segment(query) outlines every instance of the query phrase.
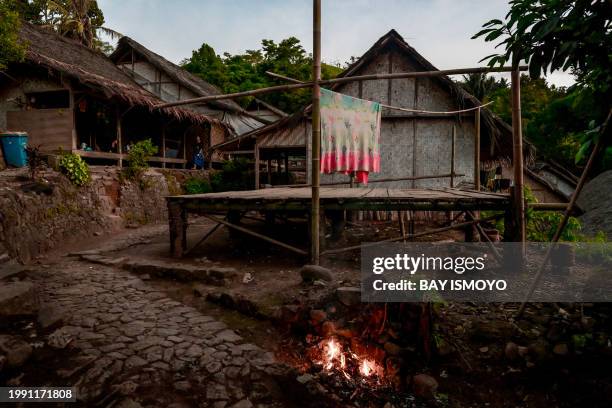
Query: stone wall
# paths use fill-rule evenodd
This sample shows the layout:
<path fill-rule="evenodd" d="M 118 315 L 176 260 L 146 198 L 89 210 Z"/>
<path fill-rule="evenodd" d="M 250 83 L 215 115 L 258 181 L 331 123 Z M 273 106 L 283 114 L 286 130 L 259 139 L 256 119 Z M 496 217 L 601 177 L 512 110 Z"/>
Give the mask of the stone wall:
<path fill-rule="evenodd" d="M 192 171 L 169 169 L 149 169 L 139 181 L 128 181 L 123 178 L 119 169 L 115 167 L 91 166 L 92 180 L 87 186 L 76 187 L 62 174 L 49 169 L 42 172 L 42 178 L 49 182 L 35 184 L 27 180 L 27 169 L 14 169 L 0 172 L 0 256 L 6 251 L 10 257 L 25 263 L 51 249 L 111 232 L 124 227 L 135 227 L 150 223 L 165 222 L 167 216 L 164 196 L 182 193 L 180 183 L 191 175 Z M 208 175 L 200 171 L 198 175 Z"/>

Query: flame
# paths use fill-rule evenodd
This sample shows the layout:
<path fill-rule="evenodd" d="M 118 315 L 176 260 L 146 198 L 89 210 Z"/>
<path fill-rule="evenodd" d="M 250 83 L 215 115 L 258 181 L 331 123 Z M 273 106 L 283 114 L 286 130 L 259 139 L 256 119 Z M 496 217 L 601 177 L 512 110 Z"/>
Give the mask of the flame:
<path fill-rule="evenodd" d="M 373 378 L 382 375 L 382 370 L 373 360 L 366 358 L 361 358 L 350 350 L 344 351 L 341 344 L 340 345 L 336 339 L 333 338 L 323 341 L 323 346 L 322 361 L 317 362 L 327 371 L 339 371 L 346 379 L 351 380 L 352 378 L 351 372 L 364 378 Z"/>
<path fill-rule="evenodd" d="M 361 364 L 360 367 L 360 372 L 363 376 L 368 377 L 374 373 L 375 369 L 374 370 L 375 366 L 374 363 L 367 359 L 363 359 Z"/>

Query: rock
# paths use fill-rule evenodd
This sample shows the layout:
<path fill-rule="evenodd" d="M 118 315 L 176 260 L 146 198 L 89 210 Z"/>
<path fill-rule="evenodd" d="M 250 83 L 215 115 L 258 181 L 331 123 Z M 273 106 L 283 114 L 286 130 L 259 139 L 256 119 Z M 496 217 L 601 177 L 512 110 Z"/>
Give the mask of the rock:
<path fill-rule="evenodd" d="M 316 325 L 319 324 L 324 321 L 327 317 L 327 315 L 325 311 L 318 309 L 314 309 L 310 311 L 310 316 L 312 323 Z"/>
<path fill-rule="evenodd" d="M 133 355 L 134 356 L 130 356 L 125 362 L 125 365 L 126 369 L 134 368 L 143 366 L 147 364 L 147 361 L 140 357 L 139 356 Z"/>
<path fill-rule="evenodd" d="M 507 359 L 511 361 L 516 360 L 519 356 L 519 348 L 516 344 L 512 342 L 508 342 L 505 347 L 504 353 Z"/>
<path fill-rule="evenodd" d="M 428 399 L 433 399 L 437 390 L 438 386 L 438 382 L 432 377 L 426 374 L 417 374 L 412 379 L 412 388 L 415 395 L 421 398 Z"/>
<path fill-rule="evenodd" d="M 127 399 L 124 399 L 116 405 L 116 408 L 141 408 L 142 406 L 141 404 L 137 402 L 130 398 L 125 398 Z"/>
<path fill-rule="evenodd" d="M 395 356 L 399 355 L 401 352 L 401 347 L 398 345 L 392 342 L 386 342 L 383 347 L 384 347 L 385 351 L 390 355 Z"/>
<path fill-rule="evenodd" d="M 546 360 L 550 357 L 549 348 L 549 343 L 543 340 L 538 340 L 528 346 L 528 350 L 530 355 L 537 361 L 542 361 Z"/>
<path fill-rule="evenodd" d="M 209 400 L 228 400 L 229 396 L 226 389 L 224 385 L 212 382 L 208 384 L 206 391 L 206 398 Z"/>
<path fill-rule="evenodd" d="M 44 307 L 46 308 L 41 309 L 38 315 L 38 323 L 42 330 L 50 330 L 58 327 L 62 325 L 64 320 L 65 315 L 64 311 L 56 307 L 50 306 Z"/>
<path fill-rule="evenodd" d="M 560 356 L 564 356 L 568 354 L 569 353 L 569 349 L 567 344 L 563 343 L 561 343 L 554 346 L 553 351 L 554 354 Z"/>
<path fill-rule="evenodd" d="M 322 324 L 321 329 L 321 335 L 324 337 L 328 337 L 336 333 L 336 326 L 333 321 L 332 323 L 331 321 L 327 321 Z"/>
<path fill-rule="evenodd" d="M 339 287 L 336 291 L 336 295 L 339 301 L 346 306 L 353 306 L 359 304 L 361 301 L 361 293 L 360 288 L 354 287 Z"/>
<path fill-rule="evenodd" d="M 230 408 L 252 408 L 253 406 L 253 404 L 247 399 L 243 399 L 235 404 L 230 406 Z"/>
<path fill-rule="evenodd" d="M 297 381 L 302 384 L 305 384 L 313 380 L 313 376 L 310 374 L 306 373 L 297 377 Z"/>
<path fill-rule="evenodd" d="M 174 389 L 178 391 L 186 392 L 190 390 L 191 388 L 191 384 L 187 381 L 176 381 L 174 384 Z"/>
<path fill-rule="evenodd" d="M 39 303 L 33 283 L 24 281 L 17 282 L 11 282 L 7 283 L 3 282 L 0 286 L 0 317 L 27 316 L 35 315 L 39 309 Z"/>
<path fill-rule="evenodd" d="M 484 347 L 480 347 L 479 350 L 482 353 L 488 353 L 489 349 L 489 347 L 485 346 Z"/>
<path fill-rule="evenodd" d="M 304 282 L 313 282 L 317 280 L 331 281 L 333 280 L 333 276 L 330 270 L 326 268 L 316 265 L 304 265 L 300 270 L 300 274 Z"/>
<path fill-rule="evenodd" d="M 0 349 L 6 356 L 6 365 L 9 367 L 14 368 L 22 366 L 31 356 L 33 350 L 31 345 L 16 337 L 8 335 L 0 335 Z"/>

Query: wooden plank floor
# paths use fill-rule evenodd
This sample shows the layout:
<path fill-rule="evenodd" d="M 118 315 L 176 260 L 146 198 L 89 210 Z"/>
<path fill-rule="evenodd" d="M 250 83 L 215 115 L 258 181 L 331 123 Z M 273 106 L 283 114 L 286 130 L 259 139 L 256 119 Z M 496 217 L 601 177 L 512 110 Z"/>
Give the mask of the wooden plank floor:
<path fill-rule="evenodd" d="M 382 210 L 387 209 L 391 210 L 404 209 L 428 209 L 437 210 L 468 209 L 496 209 L 505 210 L 510 204 L 510 196 L 506 194 L 453 189 L 406 189 L 322 187 L 320 191 L 320 198 L 321 206 L 325 208 L 343 209 L 375 209 Z M 221 210 L 225 208 L 230 209 L 281 209 L 310 210 L 311 188 L 306 186 L 301 188 L 277 188 L 243 191 L 235 191 L 190 195 L 172 196 L 167 198 L 169 202 L 177 202 L 189 209 L 210 209 Z"/>

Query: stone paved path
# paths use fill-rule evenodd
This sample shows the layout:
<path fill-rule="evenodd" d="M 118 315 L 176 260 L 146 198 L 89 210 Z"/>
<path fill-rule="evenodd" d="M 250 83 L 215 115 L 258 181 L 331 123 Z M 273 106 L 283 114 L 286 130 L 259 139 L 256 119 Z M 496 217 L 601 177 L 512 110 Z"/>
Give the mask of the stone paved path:
<path fill-rule="evenodd" d="M 49 340 L 60 345 L 71 340 L 71 346 L 75 346 L 86 356 L 83 360 L 85 366 L 78 375 L 74 375 L 79 396 L 83 401 L 118 400 L 128 395 L 147 406 L 147 397 L 142 395 L 142 390 L 151 390 L 157 399 L 166 398 L 159 406 L 167 406 L 174 401 L 183 401 L 184 406 L 222 407 L 285 406 L 278 401 L 267 377 L 283 371 L 274 361 L 273 354 L 245 341 L 223 323 L 169 298 L 140 279 L 123 270 L 67 259 L 59 264 L 36 272 L 33 277 L 40 288 L 42 308 L 60 311 L 64 314 L 64 325 L 50 335 Z"/>

